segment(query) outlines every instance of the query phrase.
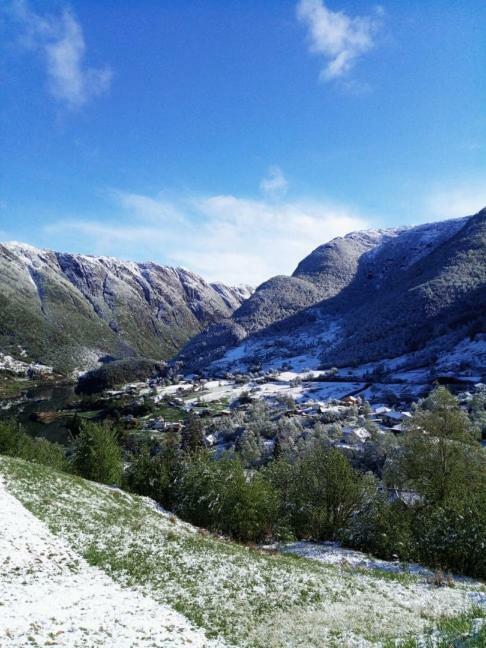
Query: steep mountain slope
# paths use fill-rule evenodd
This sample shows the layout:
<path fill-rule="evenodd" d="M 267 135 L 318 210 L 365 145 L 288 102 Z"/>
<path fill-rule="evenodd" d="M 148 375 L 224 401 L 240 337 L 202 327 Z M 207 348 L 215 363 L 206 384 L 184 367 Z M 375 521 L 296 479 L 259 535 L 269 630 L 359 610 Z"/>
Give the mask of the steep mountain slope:
<path fill-rule="evenodd" d="M 342 238 L 335 239 L 319 247 L 301 262 L 292 276 L 276 276 L 261 284 L 250 297 L 233 314 L 231 318 L 214 324 L 192 339 L 182 351 L 180 358 L 191 365 L 202 367 L 211 361 L 221 356 L 225 348 L 236 345 L 250 334 L 260 331 L 278 321 L 282 320 L 323 299 L 332 297 L 345 287 L 354 277 L 359 260 L 364 253 L 372 249 L 382 242 L 396 236 L 400 231 L 395 229 L 352 233 Z"/>
<path fill-rule="evenodd" d="M 232 368 L 243 363 L 247 365 L 300 356 L 312 356 L 318 364 L 344 366 L 403 354 L 423 347 L 432 340 L 443 336 L 445 345 L 452 345 L 471 332 L 483 330 L 486 301 L 486 209 L 472 217 L 408 228 L 354 233 L 321 246 L 300 263 L 292 277 L 274 279 L 259 287 L 251 298 L 235 312 L 230 321 L 208 329 L 189 342 L 179 355 L 189 368 L 201 368 L 209 362 L 217 362 L 214 366 Z M 268 284 L 277 289 L 268 292 Z"/>
<path fill-rule="evenodd" d="M 184 269 L 159 266 L 153 263 L 126 262 L 111 258 L 58 253 L 10 242 L 0 246 L 0 349 L 15 353 L 20 345 L 33 358 L 66 369 L 93 365 L 100 356 L 109 355 L 119 357 L 139 355 L 165 360 L 175 353 L 188 339 L 210 323 L 229 316 L 250 293 L 248 289 L 208 284 L 200 277 Z"/>

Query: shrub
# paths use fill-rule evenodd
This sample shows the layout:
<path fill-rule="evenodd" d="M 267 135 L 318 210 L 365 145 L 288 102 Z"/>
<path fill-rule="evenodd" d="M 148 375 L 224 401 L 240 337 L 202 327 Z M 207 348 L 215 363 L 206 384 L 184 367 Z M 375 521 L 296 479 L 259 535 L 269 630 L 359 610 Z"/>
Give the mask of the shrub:
<path fill-rule="evenodd" d="M 251 478 L 247 477 L 241 463 L 237 460 L 232 460 L 228 471 L 232 478 L 226 482 L 223 492 L 221 511 L 221 530 L 243 541 L 252 541 L 257 542 L 273 535 L 273 527 L 277 518 L 278 502 L 276 493 L 262 478 L 257 472 Z"/>
<path fill-rule="evenodd" d="M 385 559 L 399 558 L 401 560 L 409 560 L 414 558 L 414 541 L 411 528 L 411 513 L 401 501 L 389 502 L 385 495 L 376 491 L 364 508 L 352 517 L 347 527 L 341 534 L 341 540 L 346 544 L 357 549 L 368 552 Z"/>
<path fill-rule="evenodd" d="M 167 493 L 170 487 L 170 472 L 167 464 L 161 454 L 151 457 L 148 450 L 144 449 L 135 458 L 129 467 L 124 478 L 124 486 L 129 490 L 144 496 L 150 497 L 164 506 L 168 498 Z"/>
<path fill-rule="evenodd" d="M 44 438 L 33 438 L 24 432 L 18 425 L 13 422 L 0 422 L 0 453 L 10 456 L 45 465 L 58 470 L 67 470 L 69 465 L 66 459 L 64 448 L 60 444 L 53 443 Z"/>
<path fill-rule="evenodd" d="M 147 447 L 141 449 L 131 462 L 124 477 L 124 487 L 141 495 L 151 497 L 165 508 L 170 509 L 175 505 L 175 483 L 180 465 L 181 456 L 179 451 L 180 447 L 180 438 L 178 434 L 167 433 L 162 446 L 157 448 L 153 455 Z"/>
<path fill-rule="evenodd" d="M 478 578 L 486 579 L 486 492 L 469 494 L 467 498 L 460 500 L 449 501 L 436 507 L 422 507 L 417 511 L 414 521 L 414 530 L 417 559 L 436 568 L 451 569 Z"/>
<path fill-rule="evenodd" d="M 335 539 L 346 526 L 352 515 L 361 508 L 365 497 L 368 483 L 365 478 L 352 468 L 347 458 L 339 450 L 317 447 L 296 464 L 295 484 L 296 488 L 293 521 L 296 531 L 300 535 L 309 536 L 316 540 Z"/>
<path fill-rule="evenodd" d="M 197 525 L 227 534 L 244 541 L 259 541 L 271 534 L 278 510 L 277 495 L 268 483 L 257 473 L 250 477 L 246 473 L 240 460 L 232 458 L 213 459 L 204 451 L 185 460 L 177 486 L 177 498 L 176 511 L 184 518 Z"/>
<path fill-rule="evenodd" d="M 39 463 L 60 471 L 65 471 L 69 470 L 69 464 L 66 458 L 64 448 L 59 444 L 51 442 L 44 438 L 32 438 L 26 435 L 23 446 L 22 458 L 35 463 Z"/>
<path fill-rule="evenodd" d="M 276 491 L 278 495 L 277 503 L 279 507 L 277 521 L 278 526 L 292 531 L 297 536 L 318 540 L 338 538 L 347 525 L 351 517 L 363 507 L 364 502 L 368 499 L 371 486 L 369 476 L 363 476 L 353 469 L 346 457 L 336 449 L 329 449 L 321 445 L 317 445 L 308 450 L 303 457 L 294 464 L 281 459 L 272 462 L 263 471 L 264 478 Z"/>
<path fill-rule="evenodd" d="M 190 454 L 198 452 L 206 446 L 204 427 L 200 419 L 195 415 L 191 413 L 189 415 L 184 428 L 182 436 L 181 445 L 183 452 Z"/>
<path fill-rule="evenodd" d="M 0 422 L 0 453 L 12 456 L 18 456 L 20 442 L 22 433 L 19 427 L 12 421 L 7 422 Z"/>

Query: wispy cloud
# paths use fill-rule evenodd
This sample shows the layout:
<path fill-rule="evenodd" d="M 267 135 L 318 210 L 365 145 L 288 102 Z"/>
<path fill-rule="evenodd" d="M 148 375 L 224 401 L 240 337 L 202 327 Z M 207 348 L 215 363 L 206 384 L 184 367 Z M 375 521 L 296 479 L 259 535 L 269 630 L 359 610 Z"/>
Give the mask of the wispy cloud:
<path fill-rule="evenodd" d="M 291 272 L 300 260 L 318 245 L 332 238 L 369 225 L 359 213 L 346 206 L 323 201 L 283 201 L 254 200 L 227 195 L 180 197 L 174 200 L 118 191 L 112 194 L 121 210 L 118 219 L 61 219 L 44 228 L 52 246 L 88 249 L 92 252 L 141 260 L 154 260 L 172 265 L 181 265 L 191 269 L 212 281 L 221 280 L 230 283 L 248 283 L 256 285 L 274 275 Z"/>
<path fill-rule="evenodd" d="M 326 81 L 333 80 L 341 77 L 350 71 L 358 59 L 375 46 L 375 37 L 382 24 L 383 9 L 379 6 L 372 15 L 361 17 L 351 17 L 342 11 L 331 11 L 322 0 L 299 0 L 297 7 L 297 17 L 308 29 L 309 48 L 311 52 L 322 57 L 325 63 L 320 75 L 320 79 Z"/>
<path fill-rule="evenodd" d="M 20 40 L 25 47 L 41 55 L 45 63 L 49 91 L 52 96 L 71 109 L 78 109 L 92 99 L 108 91 L 112 77 L 112 71 L 108 66 L 91 67 L 86 64 L 86 46 L 82 28 L 72 11 L 67 7 L 55 14 L 39 14 L 32 9 L 25 0 L 15 0 L 7 6 L 7 14 L 14 26 L 19 30 Z"/>
<path fill-rule="evenodd" d="M 283 196 L 287 192 L 288 186 L 288 182 L 281 168 L 277 166 L 270 166 L 266 175 L 260 182 L 260 189 L 264 195 L 271 198 L 275 198 Z"/>
<path fill-rule="evenodd" d="M 426 212 L 434 219 L 442 219 L 460 217 L 475 214 L 486 206 L 486 178 L 457 183 L 446 186 L 436 186 L 426 198 L 425 203 Z"/>

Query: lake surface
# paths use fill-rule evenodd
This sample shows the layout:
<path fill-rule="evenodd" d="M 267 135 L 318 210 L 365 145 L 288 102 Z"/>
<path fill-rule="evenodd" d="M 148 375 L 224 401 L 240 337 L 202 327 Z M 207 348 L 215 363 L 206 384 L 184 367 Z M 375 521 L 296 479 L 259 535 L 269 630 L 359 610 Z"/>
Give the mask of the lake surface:
<path fill-rule="evenodd" d="M 0 407 L 11 404 L 8 409 L 0 409 L 0 419 L 7 419 L 13 418 L 22 424 L 25 430 L 34 436 L 42 436 L 50 440 L 63 444 L 68 444 L 70 440 L 70 435 L 66 425 L 70 414 L 61 417 L 50 423 L 40 423 L 31 419 L 32 414 L 39 412 L 65 410 L 74 403 L 80 402 L 80 398 L 74 393 L 74 384 L 42 384 L 26 391 L 22 397 L 0 401 Z"/>

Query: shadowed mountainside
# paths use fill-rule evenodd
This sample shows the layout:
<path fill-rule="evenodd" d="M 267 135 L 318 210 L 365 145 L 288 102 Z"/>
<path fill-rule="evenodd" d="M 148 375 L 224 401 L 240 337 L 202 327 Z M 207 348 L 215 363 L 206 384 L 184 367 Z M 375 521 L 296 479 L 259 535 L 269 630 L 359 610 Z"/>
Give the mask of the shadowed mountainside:
<path fill-rule="evenodd" d="M 406 228 L 353 233 L 320 246 L 300 263 L 291 277 L 276 277 L 262 284 L 253 294 L 229 319 L 209 327 L 190 341 L 179 354 L 179 358 L 188 369 L 202 369 L 214 361 L 231 369 L 235 362 L 261 362 L 305 354 L 318 357 L 324 366 L 354 364 L 398 355 L 421 348 L 432 339 L 458 332 L 462 335 L 485 329 L 486 283 L 486 209 L 475 216 Z"/>

